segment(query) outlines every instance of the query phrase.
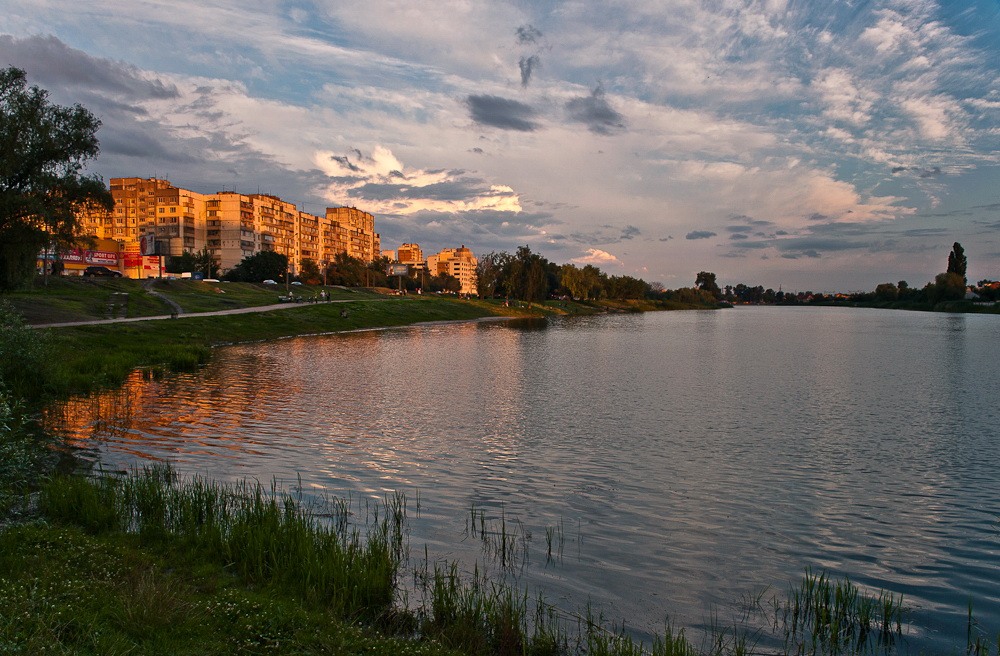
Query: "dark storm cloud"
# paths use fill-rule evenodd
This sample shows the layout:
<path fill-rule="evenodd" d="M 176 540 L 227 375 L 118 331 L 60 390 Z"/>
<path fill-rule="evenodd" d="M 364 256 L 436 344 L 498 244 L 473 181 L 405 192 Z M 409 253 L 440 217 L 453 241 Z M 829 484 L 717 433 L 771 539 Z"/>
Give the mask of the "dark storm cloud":
<path fill-rule="evenodd" d="M 519 27 L 514 31 L 519 44 L 536 44 L 543 34 L 535 27 L 529 24 L 526 24 Z"/>
<path fill-rule="evenodd" d="M 707 231 L 693 231 L 688 233 L 685 237 L 686 239 L 691 240 L 706 239 L 717 236 L 715 232 Z"/>
<path fill-rule="evenodd" d="M 541 62 L 538 55 L 532 55 L 527 57 L 521 57 L 519 61 L 519 65 L 522 87 L 526 88 L 530 81 L 534 69 L 539 66 Z"/>
<path fill-rule="evenodd" d="M 732 226 L 727 226 L 726 230 L 733 233 L 749 233 L 754 227 L 747 225 L 734 225 Z"/>
<path fill-rule="evenodd" d="M 1 35 L 0 40 L 0 60 L 9 65 L 24 69 L 31 84 L 36 84 L 51 91 L 58 89 L 84 89 L 115 94 L 134 100 L 171 98 L 180 97 L 176 86 L 161 81 L 144 79 L 135 67 L 90 56 L 82 51 L 71 48 L 54 36 L 35 36 L 19 39 L 9 35 Z"/>
<path fill-rule="evenodd" d="M 590 95 L 569 100 L 566 104 L 565 108 L 571 120 L 587 125 L 590 131 L 602 135 L 609 135 L 625 130 L 624 116 L 612 108 L 607 100 L 602 86 L 598 85 Z"/>
<path fill-rule="evenodd" d="M 736 232 L 738 233 L 735 233 L 730 236 L 730 240 L 744 240 L 749 238 L 750 237 L 746 234 L 741 232 Z"/>
<path fill-rule="evenodd" d="M 830 217 L 826 215 L 816 212 L 806 216 L 806 220 L 819 222 L 820 221 L 827 221 Z"/>
<path fill-rule="evenodd" d="M 478 123 L 504 129 L 530 132 L 538 129 L 538 124 L 533 121 L 537 113 L 535 109 L 524 103 L 490 95 L 471 95 L 465 100 L 473 120 Z"/>

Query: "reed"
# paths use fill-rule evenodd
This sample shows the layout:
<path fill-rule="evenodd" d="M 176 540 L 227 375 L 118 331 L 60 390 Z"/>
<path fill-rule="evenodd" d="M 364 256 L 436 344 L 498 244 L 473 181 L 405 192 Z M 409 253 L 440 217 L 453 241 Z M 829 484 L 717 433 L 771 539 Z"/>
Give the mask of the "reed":
<path fill-rule="evenodd" d="M 190 550 L 222 564 L 255 585 L 275 587 L 304 600 L 320 603 L 341 617 L 363 617 L 375 621 L 389 614 L 395 600 L 396 579 L 403 555 L 402 497 L 395 497 L 376 505 L 363 528 L 340 522 L 331 523 L 309 513 L 291 497 L 253 481 L 226 485 L 197 478 L 182 482 L 171 469 L 150 466 L 123 477 L 104 475 L 92 480 L 77 476 L 57 476 L 42 488 L 41 511 L 55 520 L 74 523 L 93 533 L 115 531 L 136 534 L 142 543 L 156 544 L 175 539 Z"/>
<path fill-rule="evenodd" d="M 905 610 L 902 597 L 883 590 L 876 595 L 864 593 L 846 577 L 843 581 L 832 580 L 825 572 L 818 575 L 807 569 L 799 588 L 791 591 L 784 604 L 777 603 L 775 625 L 780 624 L 784 634 L 787 651 L 798 653 L 835 653 L 889 652 L 902 635 L 902 620 Z"/>

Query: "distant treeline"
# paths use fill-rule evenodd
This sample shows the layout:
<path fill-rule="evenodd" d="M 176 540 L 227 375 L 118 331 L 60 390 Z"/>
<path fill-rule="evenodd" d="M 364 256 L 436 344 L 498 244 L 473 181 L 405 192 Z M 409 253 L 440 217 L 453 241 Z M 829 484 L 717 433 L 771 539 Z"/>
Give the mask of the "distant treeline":
<path fill-rule="evenodd" d="M 719 297 L 732 303 L 798 305 L 807 304 L 823 305 L 838 304 L 860 305 L 906 309 L 941 310 L 962 310 L 966 306 L 975 307 L 977 303 L 989 305 L 1000 301 L 1000 282 L 987 279 L 981 280 L 974 285 L 969 285 L 966 276 L 968 262 L 961 244 L 956 242 L 948 256 L 947 269 L 921 288 L 909 286 L 906 280 L 878 284 L 873 291 L 830 294 L 810 291 L 791 293 L 742 284 L 725 286 Z"/>

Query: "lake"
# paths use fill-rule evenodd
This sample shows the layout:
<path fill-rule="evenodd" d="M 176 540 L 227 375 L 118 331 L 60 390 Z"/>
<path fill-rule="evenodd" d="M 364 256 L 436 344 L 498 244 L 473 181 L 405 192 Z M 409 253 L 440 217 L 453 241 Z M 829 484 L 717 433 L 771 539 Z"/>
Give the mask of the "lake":
<path fill-rule="evenodd" d="M 905 630 L 911 650 L 965 648 L 968 604 L 992 641 L 1000 630 L 1000 471 L 997 463 L 1000 317 L 830 308 L 739 307 L 731 310 L 612 315 L 567 319 L 451 324 L 311 337 L 219 348 L 206 369 L 153 381 L 136 374 L 121 391 L 74 400 L 55 413 L 69 436 L 109 469 L 150 461 L 169 461 L 182 473 L 277 482 L 315 497 L 336 496 L 358 500 L 404 491 L 410 509 L 411 553 L 496 570 L 568 611 L 581 612 L 589 602 L 609 621 L 626 623 L 640 638 L 662 630 L 666 619 L 690 632 L 714 623 L 731 626 L 746 596 L 784 594 L 808 568 L 846 577 L 865 588 L 902 594 L 910 612 Z M 514 564 L 497 562 L 468 530 L 473 514 L 518 536 Z"/>

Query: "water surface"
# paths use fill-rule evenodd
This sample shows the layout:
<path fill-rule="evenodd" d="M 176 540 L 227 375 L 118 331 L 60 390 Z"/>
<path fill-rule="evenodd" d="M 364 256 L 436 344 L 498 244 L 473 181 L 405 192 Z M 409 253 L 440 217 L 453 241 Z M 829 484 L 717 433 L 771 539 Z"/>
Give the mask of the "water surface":
<path fill-rule="evenodd" d="M 623 620 L 643 637 L 670 619 L 675 626 L 701 627 L 714 620 L 730 625 L 741 595 L 795 586 L 807 566 L 902 595 L 913 610 L 907 630 L 913 650 L 964 648 L 968 602 L 992 637 L 1000 628 L 1000 469 L 997 464 L 1000 317 L 821 308 L 740 308 L 725 311 L 656 313 L 528 322 L 455 324 L 294 339 L 218 349 L 204 371 L 157 381 L 134 377 L 121 393 L 75 401 L 65 408 L 65 429 L 110 468 L 151 460 L 167 460 L 183 472 L 222 478 L 276 479 L 313 493 L 362 498 L 403 490 L 410 500 L 413 552 L 465 563 L 486 562 L 481 542 L 465 534 L 473 506 L 495 520 L 502 515 L 520 537 L 518 582 L 568 610 L 580 611 L 590 601 L 610 620 Z M 557 541 L 550 559 L 546 531 Z"/>

